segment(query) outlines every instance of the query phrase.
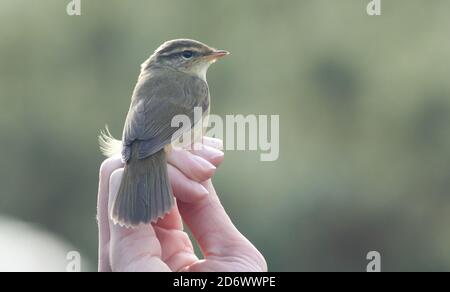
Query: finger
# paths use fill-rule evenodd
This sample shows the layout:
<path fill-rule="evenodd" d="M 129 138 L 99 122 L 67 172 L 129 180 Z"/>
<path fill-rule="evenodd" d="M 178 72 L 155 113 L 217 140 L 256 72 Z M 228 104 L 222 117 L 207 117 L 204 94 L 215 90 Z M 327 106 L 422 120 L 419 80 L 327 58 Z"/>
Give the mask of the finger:
<path fill-rule="evenodd" d="M 178 200 L 179 203 L 180 201 L 187 202 L 194 202 L 199 200 L 203 198 L 209 194 L 208 190 L 201 184 L 192 180 L 185 176 L 182 172 L 172 165 L 168 165 L 168 173 L 171 183 L 174 195 Z"/>
<path fill-rule="evenodd" d="M 190 266 L 194 263 L 198 261 L 198 259 L 194 252 L 194 249 L 191 241 L 186 233 L 180 230 L 169 230 L 155 226 L 155 230 L 162 247 L 162 259 L 169 267 L 173 271 L 179 271 L 185 267 Z"/>
<path fill-rule="evenodd" d="M 109 185 L 109 179 L 112 173 L 123 165 L 120 157 L 115 157 L 107 159 L 103 162 L 100 168 L 99 179 L 98 201 L 97 204 L 97 216 L 99 231 L 99 264 L 98 268 L 100 272 L 110 271 L 109 254 L 109 242 L 110 238 L 109 225 L 108 213 Z"/>
<path fill-rule="evenodd" d="M 187 151 L 183 149 L 177 148 L 173 148 L 169 153 L 167 159 L 168 163 L 174 166 L 191 179 L 199 182 L 203 182 L 207 180 L 213 176 L 215 172 L 216 168 L 215 166 L 206 160 Z"/>
<path fill-rule="evenodd" d="M 204 136 L 203 135 L 202 142 L 205 145 L 222 151 L 224 149 L 223 145 L 223 141 L 221 139 Z"/>
<path fill-rule="evenodd" d="M 162 219 L 158 220 L 154 226 L 157 227 L 169 230 L 183 230 L 183 225 L 182 221 L 181 216 L 178 209 L 176 200 L 174 200 L 174 206 L 170 212 L 170 213 L 166 214 Z"/>
<path fill-rule="evenodd" d="M 212 164 L 216 167 L 217 167 L 223 162 L 224 158 L 224 154 L 222 151 L 210 146 L 204 144 L 196 143 L 190 152 L 195 155 L 199 156 L 206 160 Z"/>
<path fill-rule="evenodd" d="M 114 224 L 110 219 L 110 247 L 111 253 L 110 255 L 111 267 L 113 271 L 140 271 L 144 272 L 157 271 L 170 271 L 169 267 L 161 260 L 162 253 L 160 244 L 153 227 L 149 225 L 132 228 L 125 228 Z M 111 175 L 109 189 L 109 211 L 111 211 L 112 203 L 117 195 L 123 174 L 123 169 L 118 169 Z"/>
<path fill-rule="evenodd" d="M 199 201 L 192 203 L 179 202 L 179 209 L 183 219 L 191 230 L 206 258 L 211 256 L 220 257 L 234 257 L 238 258 L 247 257 L 252 260 L 263 269 L 265 262 L 263 257 L 257 250 L 236 228 L 225 211 L 212 185 L 211 181 L 205 183 L 210 194 Z"/>

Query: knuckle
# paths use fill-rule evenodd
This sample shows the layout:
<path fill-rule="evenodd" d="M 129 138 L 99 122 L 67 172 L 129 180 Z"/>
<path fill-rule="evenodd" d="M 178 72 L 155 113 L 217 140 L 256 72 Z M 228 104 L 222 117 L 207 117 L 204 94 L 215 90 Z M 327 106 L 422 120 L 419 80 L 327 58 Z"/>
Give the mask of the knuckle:
<path fill-rule="evenodd" d="M 208 169 L 198 165 L 196 165 L 191 167 L 190 173 L 192 173 L 191 177 L 196 178 L 194 179 L 198 182 L 203 182 L 209 179 L 214 176 L 215 170 L 213 169 Z"/>

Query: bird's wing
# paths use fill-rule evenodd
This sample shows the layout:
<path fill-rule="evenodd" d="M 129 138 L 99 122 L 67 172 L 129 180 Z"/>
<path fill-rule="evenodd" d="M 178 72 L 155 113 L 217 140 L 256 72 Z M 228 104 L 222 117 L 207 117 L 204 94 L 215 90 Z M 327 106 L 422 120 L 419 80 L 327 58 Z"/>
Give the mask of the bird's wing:
<path fill-rule="evenodd" d="M 183 125 L 176 127 L 171 126 L 172 118 L 178 115 L 184 115 L 188 117 L 191 123 L 191 128 L 195 125 L 194 114 L 194 107 L 201 107 L 204 113 L 209 109 L 209 91 L 206 82 L 198 78 L 186 74 L 178 73 L 172 73 L 170 80 L 164 76 L 157 76 L 139 80 L 136 88 L 125 124 L 123 136 L 123 157 L 124 161 L 128 161 L 131 156 L 131 145 L 136 141 L 140 142 L 138 158 L 143 159 L 159 151 L 166 145 L 179 138 L 183 134 L 180 130 Z"/>

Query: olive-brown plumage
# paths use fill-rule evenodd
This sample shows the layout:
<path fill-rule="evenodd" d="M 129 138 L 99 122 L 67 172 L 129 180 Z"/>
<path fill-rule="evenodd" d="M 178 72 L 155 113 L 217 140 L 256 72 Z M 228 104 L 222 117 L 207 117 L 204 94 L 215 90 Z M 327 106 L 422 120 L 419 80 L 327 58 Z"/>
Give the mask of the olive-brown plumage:
<path fill-rule="evenodd" d="M 100 137 L 102 151 L 108 156 L 115 154 L 120 147 L 122 158 L 125 163 L 123 178 L 116 198 L 112 205 L 112 218 L 115 223 L 128 227 L 154 222 L 161 218 L 172 209 L 174 201 L 167 172 L 165 146 L 178 139 L 183 133 L 179 131 L 180 128 L 171 126 L 172 118 L 178 115 L 188 116 L 193 127 L 196 122 L 194 118 L 194 109 L 199 106 L 205 115 L 209 113 L 210 98 L 206 75 L 207 69 L 217 58 L 227 55 L 227 52 L 216 50 L 196 41 L 183 39 L 166 42 L 160 47 L 155 52 L 141 67 L 141 73 L 132 96 L 130 108 L 124 126 L 122 141 L 118 142 L 111 137 L 108 132 Z"/>

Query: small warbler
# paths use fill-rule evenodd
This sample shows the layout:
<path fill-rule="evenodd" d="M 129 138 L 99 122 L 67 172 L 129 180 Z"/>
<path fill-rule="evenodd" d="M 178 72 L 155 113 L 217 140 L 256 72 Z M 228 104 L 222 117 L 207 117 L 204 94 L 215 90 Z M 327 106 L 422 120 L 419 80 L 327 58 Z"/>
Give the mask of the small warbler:
<path fill-rule="evenodd" d="M 174 201 L 167 171 L 166 153 L 171 143 L 179 138 L 179 128 L 171 126 L 172 118 L 178 115 L 185 115 L 192 121 L 191 126 L 195 127 L 194 114 L 194 108 L 201 107 L 204 116 L 209 115 L 210 99 L 209 89 L 206 79 L 206 74 L 210 65 L 220 58 L 230 54 L 225 51 L 217 50 L 197 41 L 186 39 L 180 39 L 167 42 L 160 46 L 149 59 L 142 64 L 139 78 L 131 99 L 131 105 L 124 126 L 122 141 L 114 139 L 108 131 L 102 133 L 99 138 L 101 150 L 108 158 L 120 152 L 125 165 L 123 176 L 118 193 L 113 203 L 111 216 L 115 224 L 127 227 L 131 227 L 154 222 L 163 217 L 173 208 Z"/>

